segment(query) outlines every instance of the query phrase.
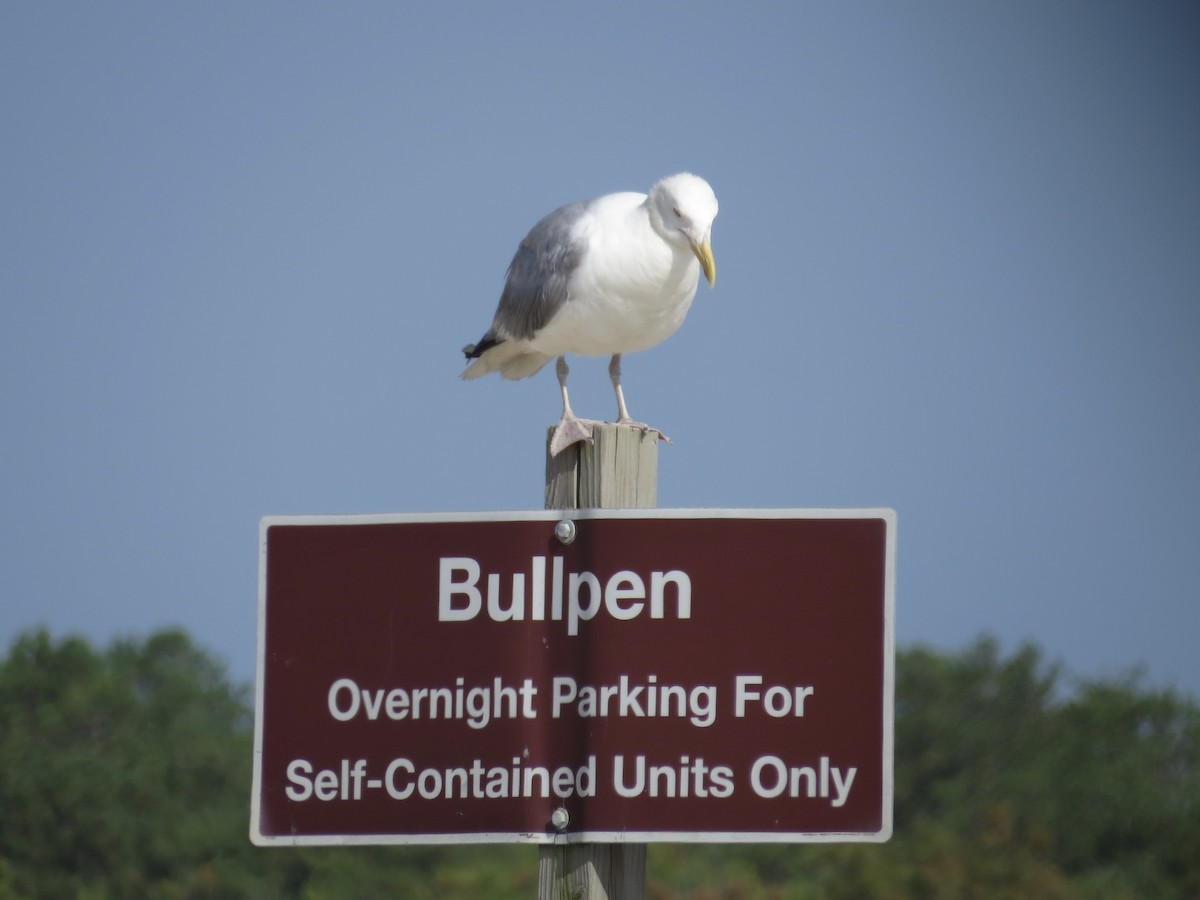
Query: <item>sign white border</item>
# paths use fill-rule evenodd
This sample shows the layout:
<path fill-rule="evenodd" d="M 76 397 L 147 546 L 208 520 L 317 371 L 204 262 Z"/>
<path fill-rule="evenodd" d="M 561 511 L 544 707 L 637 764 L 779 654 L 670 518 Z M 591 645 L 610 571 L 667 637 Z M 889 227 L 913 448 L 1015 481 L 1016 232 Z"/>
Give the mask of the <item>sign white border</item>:
<path fill-rule="evenodd" d="M 890 840 L 893 828 L 894 782 L 894 704 L 896 532 L 897 513 L 889 508 L 839 509 L 657 509 L 595 509 L 437 513 L 265 516 L 260 522 L 254 747 L 250 826 L 250 841 L 259 846 L 427 845 L 509 843 L 549 844 L 616 843 L 880 843 Z M 882 798 L 883 820 L 877 833 L 797 832 L 693 832 L 583 831 L 560 834 L 516 832 L 471 832 L 448 834 L 274 836 L 261 834 L 260 804 L 262 777 L 265 650 L 267 532 L 274 525 L 345 525 L 533 521 L 556 522 L 565 519 L 786 519 L 791 520 L 882 519 L 886 525 L 884 589 Z"/>

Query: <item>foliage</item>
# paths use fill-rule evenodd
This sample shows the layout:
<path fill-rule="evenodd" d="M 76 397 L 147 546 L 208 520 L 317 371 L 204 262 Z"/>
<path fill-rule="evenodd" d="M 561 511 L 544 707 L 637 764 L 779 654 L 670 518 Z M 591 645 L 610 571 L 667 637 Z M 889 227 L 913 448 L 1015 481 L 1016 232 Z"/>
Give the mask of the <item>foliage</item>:
<path fill-rule="evenodd" d="M 0 857 L 6 861 L 8 889 L 13 896 L 78 897 L 168 896 L 213 885 L 223 868 L 246 858 L 245 849 L 232 836 L 244 831 L 244 799 L 249 790 L 250 716 L 243 691 L 231 689 L 219 667 L 177 630 L 158 633 L 143 643 L 117 641 L 101 656 L 78 638 L 54 643 L 44 631 L 17 639 L 0 674 Z"/>
<path fill-rule="evenodd" d="M 897 654 L 895 837 L 886 845 L 738 846 L 651 846 L 648 895 L 656 900 L 766 900 L 943 898 L 1085 900 L 1200 898 L 1200 709 L 1188 697 L 1143 687 L 1138 676 L 1072 684 L 1031 645 L 1003 658 L 995 641 L 983 639 L 957 655 L 916 647 Z M 536 894 L 536 850 L 528 847 L 258 849 L 247 838 L 252 723 L 247 688 L 231 685 L 222 668 L 179 631 L 161 631 L 142 641 L 117 641 L 101 652 L 76 637 L 57 641 L 39 630 L 20 637 L 0 665 L 0 898 L 73 898 L 77 900 L 292 898 L 303 900 L 526 898 Z"/>

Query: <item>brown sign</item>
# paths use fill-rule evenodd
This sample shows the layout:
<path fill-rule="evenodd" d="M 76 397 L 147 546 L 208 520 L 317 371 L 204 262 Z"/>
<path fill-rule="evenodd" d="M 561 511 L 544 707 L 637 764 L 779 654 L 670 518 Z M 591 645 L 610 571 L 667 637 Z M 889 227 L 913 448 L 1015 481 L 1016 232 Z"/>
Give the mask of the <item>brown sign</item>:
<path fill-rule="evenodd" d="M 796 510 L 585 511 L 525 513 L 264 519 L 261 528 L 259 643 L 251 836 L 259 844 L 429 843 L 512 841 L 882 841 L 890 837 L 892 804 L 893 613 L 895 517 L 891 510 L 814 511 Z"/>

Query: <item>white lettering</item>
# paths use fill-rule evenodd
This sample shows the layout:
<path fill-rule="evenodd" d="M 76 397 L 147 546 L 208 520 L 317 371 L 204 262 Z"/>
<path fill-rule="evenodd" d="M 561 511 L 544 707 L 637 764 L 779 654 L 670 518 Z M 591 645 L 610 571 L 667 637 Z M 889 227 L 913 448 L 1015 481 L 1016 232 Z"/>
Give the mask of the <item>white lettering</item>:
<path fill-rule="evenodd" d="M 787 788 L 787 778 L 786 767 L 781 760 L 773 756 L 764 756 L 755 761 L 751 771 L 751 784 L 754 791 L 759 797 L 772 798 L 779 796 Z M 772 783 L 769 788 L 763 781 L 763 770 L 768 767 L 773 769 Z"/>
<path fill-rule="evenodd" d="M 844 770 L 831 765 L 829 757 L 821 756 L 816 770 L 811 766 L 789 766 L 779 757 L 768 755 L 756 760 L 750 772 L 751 786 L 756 795 L 766 798 L 774 798 L 786 793 L 789 798 L 802 797 L 828 799 L 833 807 L 842 807 L 846 802 L 857 772 L 856 766 Z M 836 794 L 831 797 L 830 786 L 832 782 Z"/>
<path fill-rule="evenodd" d="M 643 611 L 644 603 L 640 602 L 622 606 L 624 600 L 645 600 L 645 587 L 641 578 L 634 572 L 623 570 L 610 577 L 605 587 L 604 595 L 606 608 L 612 617 L 619 620 L 628 620 L 636 617 Z"/>
<path fill-rule="evenodd" d="M 347 678 L 343 678 L 333 682 L 328 695 L 328 707 L 333 718 L 339 721 L 347 721 L 351 719 L 357 714 L 359 706 L 359 697 L 358 688 L 355 682 Z M 350 704 L 347 709 L 338 705 L 338 696 L 344 689 L 350 692 Z"/>
<path fill-rule="evenodd" d="M 650 673 L 645 684 L 634 684 L 628 675 L 621 675 L 616 685 L 579 685 L 571 676 L 555 676 L 552 681 L 552 717 L 560 718 L 572 711 L 581 718 L 616 716 L 638 718 L 688 718 L 696 727 L 707 727 L 713 724 L 716 714 L 716 686 L 699 684 L 689 691 L 682 685 L 659 684 L 656 675 Z"/>
<path fill-rule="evenodd" d="M 495 676 L 490 685 L 467 687 L 462 676 L 456 679 L 454 688 L 442 687 L 422 687 L 367 690 L 349 678 L 340 678 L 331 685 L 327 698 L 328 711 L 335 720 L 343 722 L 353 720 L 362 710 L 368 720 L 375 721 L 382 714 L 395 721 L 406 719 L 465 719 L 470 728 L 481 729 L 497 718 L 537 718 L 535 700 L 538 690 L 531 678 L 525 678 L 519 686 L 506 684 L 501 676 Z"/>
<path fill-rule="evenodd" d="M 552 559 L 549 576 L 550 620 L 567 622 L 567 633 L 572 636 L 579 635 L 581 624 L 593 620 L 602 610 L 617 621 L 628 621 L 643 615 L 649 609 L 650 618 L 661 619 L 667 616 L 667 587 L 673 586 L 675 619 L 691 618 L 692 589 L 690 577 L 682 570 L 649 572 L 650 589 L 648 598 L 645 576 L 630 570 L 620 570 L 604 579 L 590 571 L 564 572 L 563 558 L 555 555 Z M 470 557 L 442 557 L 439 561 L 438 618 L 448 622 L 469 621 L 484 613 L 493 621 L 546 620 L 547 560 L 545 556 L 533 556 L 528 572 L 484 573 L 478 561 Z M 512 586 L 506 598 L 503 588 L 506 583 Z"/>
<path fill-rule="evenodd" d="M 748 703 L 761 701 L 764 711 L 770 716 L 776 718 L 788 716 L 804 717 L 805 699 L 813 695 L 816 690 L 810 686 L 796 686 L 792 687 L 772 686 L 766 690 L 765 695 L 754 689 L 764 683 L 761 675 L 737 675 L 735 681 L 735 717 L 746 717 Z"/>
<path fill-rule="evenodd" d="M 526 766 L 520 757 L 513 757 L 509 765 L 485 766 L 481 759 L 475 759 L 469 767 L 435 768 L 418 769 L 408 758 L 395 758 L 387 768 L 383 785 L 391 798 L 404 801 L 415 796 L 427 800 L 462 798 L 480 798 L 499 799 L 521 797 L 562 798 L 596 796 L 596 758 L 593 754 L 578 768 L 562 766 L 552 770 L 542 766 Z M 306 789 L 309 781 L 298 771 L 295 782 Z M 312 790 L 301 790 L 305 799 Z M 367 782 L 370 787 L 377 787 L 379 782 Z"/>
<path fill-rule="evenodd" d="M 531 618 L 538 621 L 545 620 L 545 556 L 535 556 L 532 561 L 531 586 Z"/>
<path fill-rule="evenodd" d="M 410 760 L 403 758 L 397 758 L 390 763 L 385 773 L 385 785 L 387 792 L 393 799 L 404 800 L 412 795 L 414 787 L 410 781 L 402 787 L 397 787 L 396 780 L 396 772 L 401 769 L 410 776 L 415 773 L 415 768 Z"/>
<path fill-rule="evenodd" d="M 733 772 L 728 766 L 709 766 L 701 756 L 693 760 L 687 755 L 681 755 L 677 763 L 647 766 L 646 756 L 639 755 L 633 758 L 628 773 L 625 757 L 617 754 L 613 760 L 613 787 L 619 796 L 630 798 L 646 794 L 652 797 L 686 798 L 692 796 L 700 798 L 714 797 L 721 798 L 730 796 L 733 791 Z"/>
<path fill-rule="evenodd" d="M 288 780 L 297 787 L 290 786 L 285 789 L 285 793 L 289 800 L 299 802 L 307 800 L 312 794 L 312 781 L 307 776 L 312 774 L 313 767 L 307 760 L 299 759 L 291 762 L 288 767 L 287 772 Z"/>
<path fill-rule="evenodd" d="M 568 622 L 567 631 L 568 635 L 577 635 L 580 620 L 586 621 L 592 619 L 600 608 L 601 596 L 601 590 L 598 578 L 590 572 L 572 573 L 569 577 L 568 602 Z M 579 601 L 580 587 L 586 584 L 588 591 L 588 601 L 586 606 L 581 606 Z"/>
<path fill-rule="evenodd" d="M 691 606 L 691 584 L 689 576 L 685 572 L 678 570 L 673 570 L 667 573 L 653 572 L 651 578 L 651 617 L 660 619 L 664 617 L 664 588 L 666 584 L 671 583 L 676 585 L 677 618 L 682 619 L 690 618 Z"/>
<path fill-rule="evenodd" d="M 479 614 L 482 604 L 481 592 L 477 586 L 480 576 L 480 567 L 477 561 L 471 558 L 463 557 L 440 558 L 439 589 L 439 621 L 464 621 L 472 619 Z M 457 594 L 467 595 L 467 605 L 462 608 L 454 608 L 453 597 Z M 455 582 L 452 575 L 456 572 L 465 572 L 467 576 L 465 581 Z"/>
<path fill-rule="evenodd" d="M 629 798 L 641 795 L 645 787 L 645 757 L 640 755 L 636 757 L 634 783 L 630 785 L 626 783 L 624 776 L 624 755 L 616 755 L 613 761 L 613 768 L 614 788 L 621 797 Z"/>
<path fill-rule="evenodd" d="M 845 779 L 842 778 L 840 769 L 834 767 L 832 770 L 833 779 L 835 783 L 837 792 L 837 796 L 832 802 L 833 807 L 841 807 L 846 801 L 857 771 L 856 767 L 852 767 L 847 770 Z"/>

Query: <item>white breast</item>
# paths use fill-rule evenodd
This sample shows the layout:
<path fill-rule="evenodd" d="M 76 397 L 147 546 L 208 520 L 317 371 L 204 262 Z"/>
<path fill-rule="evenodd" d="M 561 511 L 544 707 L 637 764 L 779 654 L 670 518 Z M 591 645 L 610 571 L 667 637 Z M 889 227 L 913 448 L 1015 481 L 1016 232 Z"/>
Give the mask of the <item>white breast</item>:
<path fill-rule="evenodd" d="M 663 341 L 681 327 L 696 292 L 700 273 L 698 262 L 685 242 L 681 247 L 666 241 L 651 228 L 643 206 L 628 207 L 630 195 L 617 195 L 612 199 L 621 203 L 625 209 L 601 208 L 578 225 L 580 239 L 588 241 L 588 249 L 570 282 L 570 297 L 556 315 L 528 342 L 530 347 L 545 354 L 608 355 L 646 349 Z M 622 227 L 604 227 L 606 223 Z"/>

